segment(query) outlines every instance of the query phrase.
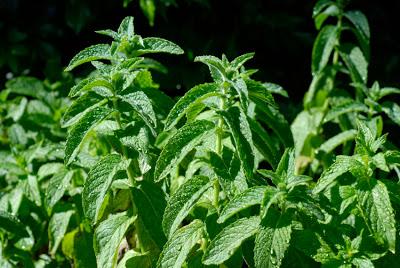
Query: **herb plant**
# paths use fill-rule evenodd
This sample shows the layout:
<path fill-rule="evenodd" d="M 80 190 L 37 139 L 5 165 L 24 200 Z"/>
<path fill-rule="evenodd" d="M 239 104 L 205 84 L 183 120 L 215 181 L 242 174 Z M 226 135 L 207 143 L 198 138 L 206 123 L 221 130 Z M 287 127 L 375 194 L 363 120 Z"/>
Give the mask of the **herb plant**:
<path fill-rule="evenodd" d="M 313 16 L 318 33 L 312 53 L 312 82 L 304 98 L 303 109 L 289 125 L 276 100 L 289 95 L 279 85 L 252 79 L 257 70 L 245 68 L 255 53 L 247 53 L 230 60 L 225 56 L 198 56 L 193 60 L 208 66 L 211 81 L 193 87 L 176 100 L 166 95 L 153 79 L 152 72 L 167 74 L 167 68 L 148 55 L 157 53 L 182 54 L 183 50 L 171 41 L 154 37 L 142 37 L 135 33 L 133 17 L 125 17 L 117 31 L 103 30 L 96 32 L 112 38 L 111 44 L 95 44 L 81 51 L 69 62 L 66 72 L 88 62 L 95 68 L 88 76 L 78 80 L 66 95 L 73 76 L 66 73 L 62 81 L 53 84 L 30 77 L 19 77 L 9 81 L 0 95 L 0 159 L 0 267 L 254 267 L 395 267 L 398 261 L 399 235 L 400 152 L 393 138 L 400 124 L 400 109 L 394 96 L 400 93 L 399 89 L 368 82 L 368 64 L 370 60 L 370 32 L 367 19 L 360 11 L 347 11 L 347 1 L 319 0 L 315 6 Z"/>

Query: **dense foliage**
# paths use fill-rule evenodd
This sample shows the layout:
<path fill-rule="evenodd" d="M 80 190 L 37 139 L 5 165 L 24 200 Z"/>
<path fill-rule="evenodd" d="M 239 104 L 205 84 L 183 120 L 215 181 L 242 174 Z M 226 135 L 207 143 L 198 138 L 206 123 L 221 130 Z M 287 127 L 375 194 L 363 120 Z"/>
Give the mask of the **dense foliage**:
<path fill-rule="evenodd" d="M 208 66 L 211 81 L 196 85 L 176 100 L 164 93 L 152 77 L 156 73 L 168 75 L 166 66 L 154 59 L 161 53 L 172 54 L 165 58 L 185 53 L 177 44 L 162 38 L 139 36 L 135 30 L 133 17 L 125 17 L 117 30 L 96 31 L 112 42 L 91 45 L 74 56 L 57 83 L 22 76 L 9 80 L 0 94 L 0 267 L 304 267 L 395 267 L 399 257 L 400 151 L 395 140 L 400 124 L 400 106 L 395 101 L 400 89 L 368 82 L 368 67 L 370 60 L 370 28 L 363 12 L 347 9 L 347 1 L 319 0 L 314 7 L 313 17 L 318 33 L 312 51 L 312 80 L 303 100 L 303 109 L 290 124 L 275 99 L 288 98 L 288 93 L 277 84 L 257 81 L 253 78 L 257 70 L 244 67 L 256 55 L 247 53 L 232 59 L 208 55 L 195 57 L 194 61 Z M 71 71 L 89 62 L 93 69 L 85 78 L 73 79 Z M 139 1 L 150 22 L 154 23 L 155 1 Z"/>

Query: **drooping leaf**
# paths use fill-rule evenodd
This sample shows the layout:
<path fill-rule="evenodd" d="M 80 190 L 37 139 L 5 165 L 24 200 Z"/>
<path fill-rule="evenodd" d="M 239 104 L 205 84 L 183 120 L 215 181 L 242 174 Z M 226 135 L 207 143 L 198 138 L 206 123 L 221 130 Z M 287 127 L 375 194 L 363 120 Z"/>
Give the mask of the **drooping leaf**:
<path fill-rule="evenodd" d="M 65 169 L 64 169 L 53 175 L 50 179 L 46 194 L 46 206 L 50 211 L 56 203 L 63 197 L 65 190 L 69 187 L 70 183 L 71 180 L 74 174 L 74 171 L 69 171 Z"/>
<path fill-rule="evenodd" d="M 251 131 L 248 120 L 246 115 L 240 108 L 236 107 L 231 107 L 226 111 L 222 111 L 220 112 L 229 128 L 231 132 L 235 146 L 245 174 L 248 180 L 253 177 L 253 172 L 255 164 L 254 155 L 255 149 L 253 144 Z"/>
<path fill-rule="evenodd" d="M 348 11 L 344 13 L 344 17 L 351 21 L 355 28 L 355 33 L 358 39 L 365 55 L 368 60 L 369 56 L 369 52 L 370 36 L 370 31 L 368 21 L 364 14 L 360 11 L 356 10 L 358 11 Z"/>
<path fill-rule="evenodd" d="M 243 111 L 247 111 L 249 100 L 249 94 L 246 83 L 244 80 L 244 79 L 239 78 L 232 82 L 232 85 L 239 97 L 241 107 L 243 107 Z"/>
<path fill-rule="evenodd" d="M 242 244 L 242 242 L 256 234 L 258 230 L 260 222 L 260 218 L 258 216 L 254 216 L 249 218 L 243 218 L 236 221 L 226 227 L 211 241 L 204 254 L 203 259 L 203 263 L 207 265 L 216 265 L 221 264 L 232 256 L 240 245 Z"/>
<path fill-rule="evenodd" d="M 312 52 L 312 73 L 315 74 L 319 73 L 327 64 L 331 55 L 337 39 L 338 30 L 336 26 L 327 25 L 320 31 L 315 41 Z"/>
<path fill-rule="evenodd" d="M 393 253 L 395 253 L 396 243 L 396 222 L 393 209 L 390 200 L 388 191 L 384 183 L 370 177 L 369 182 L 363 182 L 358 185 L 357 194 L 360 207 L 365 218 L 367 225 L 369 225 L 374 236 L 378 243 L 383 244 Z"/>
<path fill-rule="evenodd" d="M 70 127 L 74 125 L 85 113 L 86 112 L 99 106 L 100 106 L 106 102 L 101 100 L 103 99 L 98 95 L 93 92 L 88 92 L 88 93 L 81 96 L 72 103 L 68 108 L 64 114 L 61 121 L 61 124 L 63 128 Z"/>
<path fill-rule="evenodd" d="M 280 153 L 276 145 L 276 140 L 273 139 L 267 132 L 256 120 L 250 119 L 249 118 L 249 122 L 252 132 L 252 134 L 254 145 L 266 160 L 274 168 L 276 168 L 276 166 L 279 161 Z"/>
<path fill-rule="evenodd" d="M 368 74 L 368 62 L 363 54 L 363 53 L 359 47 L 353 46 L 343 46 L 340 50 L 340 54 L 343 60 L 347 66 L 350 72 L 350 75 L 353 81 L 353 82 L 360 83 L 365 83 L 367 82 Z"/>
<path fill-rule="evenodd" d="M 348 156 L 341 155 L 336 157 L 336 161 L 327 169 L 322 173 L 314 189 L 313 190 L 313 194 L 317 194 L 323 191 L 334 183 L 336 178 L 347 172 L 351 171 L 364 170 L 364 166 L 359 161 L 352 157 Z"/>
<path fill-rule="evenodd" d="M 135 205 L 137 209 L 138 217 L 140 218 L 152 239 L 157 245 L 160 250 L 161 250 L 166 240 L 165 236 L 163 232 L 162 223 L 163 215 L 166 205 L 165 194 L 159 186 L 153 184 L 146 181 L 142 181 L 137 187 L 132 188 L 132 194 Z"/>
<path fill-rule="evenodd" d="M 153 109 L 153 105 L 150 99 L 141 91 L 138 91 L 124 95 L 119 95 L 118 97 L 122 100 L 130 105 L 139 115 L 143 120 L 149 127 L 149 128 L 153 130 L 153 134 L 155 134 L 155 130 L 157 127 L 157 121 L 155 112 Z"/>
<path fill-rule="evenodd" d="M 49 222 L 48 232 L 49 240 L 49 253 L 54 256 L 67 230 L 68 225 L 70 221 L 70 219 L 74 212 L 73 210 L 66 210 L 68 211 L 63 211 L 54 213 Z"/>
<path fill-rule="evenodd" d="M 256 105 L 260 106 L 264 106 L 266 105 L 270 106 L 274 108 L 277 108 L 277 106 L 271 92 L 276 93 L 280 92 L 278 93 L 285 94 L 281 92 L 285 91 L 279 86 L 275 84 L 269 83 L 263 83 L 250 79 L 245 79 L 246 86 L 248 91 L 248 96 L 249 96 L 251 100 L 255 101 Z"/>
<path fill-rule="evenodd" d="M 113 178 L 118 170 L 122 168 L 120 164 L 121 160 L 120 156 L 115 154 L 110 154 L 101 159 L 90 171 L 82 192 L 82 200 L 83 208 L 85 215 L 91 222 L 93 224 L 97 222 L 102 205 L 105 197 L 111 185 Z"/>
<path fill-rule="evenodd" d="M 219 94 L 218 85 L 215 83 L 208 83 L 204 84 L 198 85 L 191 89 L 182 97 L 178 101 L 171 110 L 166 120 L 165 125 L 165 131 L 170 129 L 177 124 L 180 119 L 195 105 L 200 102 L 212 96 L 215 96 Z"/>
<path fill-rule="evenodd" d="M 267 187 L 265 186 L 256 186 L 251 188 L 250 188 L 231 199 L 227 205 L 223 208 L 217 221 L 218 223 L 222 223 L 232 216 L 240 211 L 249 207 L 255 205 L 261 204 L 264 197 L 264 194 Z"/>
<path fill-rule="evenodd" d="M 105 107 L 96 107 L 95 109 L 91 110 L 83 115 L 79 120 L 71 129 L 68 134 L 67 140 L 65 148 L 65 161 L 66 165 L 71 164 L 74 160 L 80 149 L 80 147 L 84 139 L 91 129 L 108 116 L 111 112 L 113 111 Z"/>
<path fill-rule="evenodd" d="M 307 150 L 310 145 L 306 143 L 308 139 L 316 134 L 317 130 L 319 125 L 320 125 L 323 118 L 323 114 L 321 110 L 314 108 L 308 112 L 307 110 L 300 112 L 292 123 L 291 128 L 293 135 L 295 147 L 296 156 Z"/>
<path fill-rule="evenodd" d="M 55 163 L 47 163 L 41 166 L 40 167 L 37 173 L 39 180 L 42 178 L 52 175 L 58 172 L 63 169 L 64 165 L 63 164 L 58 162 L 53 162 Z"/>
<path fill-rule="evenodd" d="M 290 130 L 290 126 L 289 124 L 281 112 L 276 108 L 272 106 L 266 105 L 264 103 L 260 102 L 253 98 L 251 93 L 250 97 L 256 104 L 256 114 L 257 114 L 256 118 L 269 127 L 270 127 L 286 147 L 293 147 L 293 138 L 292 134 Z"/>
<path fill-rule="evenodd" d="M 129 227 L 134 221 L 136 217 L 129 216 L 126 212 L 121 212 L 121 213 L 110 215 L 105 221 L 101 222 L 95 230 L 94 237 L 94 247 L 96 255 L 96 259 L 98 267 L 111 268 L 115 266 L 117 259 L 119 246 L 125 234 Z"/>
<path fill-rule="evenodd" d="M 157 267 L 180 268 L 183 264 L 188 256 L 193 247 L 198 243 L 201 238 L 204 231 L 204 225 L 201 221 L 196 219 L 189 224 L 181 228 L 175 232 L 165 245 L 158 261 Z"/>
<path fill-rule="evenodd" d="M 220 59 L 214 56 L 207 55 L 205 56 L 198 56 L 193 60 L 196 62 L 201 62 L 207 65 L 209 68 L 211 75 L 215 81 L 217 81 L 221 82 L 226 77 L 224 64 L 223 63 Z"/>
<path fill-rule="evenodd" d="M 101 96 L 106 97 L 112 96 L 113 87 L 111 83 L 102 77 L 91 76 L 87 78 L 82 80 L 78 83 L 78 84 L 71 88 L 71 89 L 68 96 L 71 97 L 75 97 L 84 93 L 88 91 L 92 91 L 96 93 Z"/>
<path fill-rule="evenodd" d="M 164 215 L 162 223 L 163 229 L 167 237 L 171 237 L 184 219 L 190 212 L 193 207 L 207 189 L 208 189 L 214 184 L 208 177 L 202 176 L 195 176 L 188 180 L 183 184 L 179 188 L 170 199 L 164 213 Z"/>
<path fill-rule="evenodd" d="M 21 237 L 28 236 L 28 234 L 24 226 L 17 217 L 5 211 L 0 211 L 0 230 L 4 230 L 13 234 Z"/>
<path fill-rule="evenodd" d="M 156 8 L 155 1 L 153 0 L 140 0 L 140 6 L 143 12 L 147 18 L 149 22 L 149 23 L 152 27 L 154 24 L 155 14 Z"/>
<path fill-rule="evenodd" d="M 397 103 L 391 102 L 384 102 L 382 105 L 382 111 L 386 113 L 389 118 L 395 123 L 400 126 L 400 107 Z"/>
<path fill-rule="evenodd" d="M 280 267 L 286 251 L 289 246 L 292 231 L 291 226 L 291 219 L 287 212 L 283 214 L 271 209 L 260 225 L 260 229 L 256 236 L 255 243 L 254 253 L 255 267 L 259 268 Z"/>
<path fill-rule="evenodd" d="M 112 58 L 110 51 L 110 46 L 107 44 L 97 44 L 86 48 L 78 53 L 77 55 L 73 57 L 65 71 L 70 71 L 76 67 L 84 63 L 96 60 L 100 60 L 102 59 L 107 60 L 111 60 Z"/>
<path fill-rule="evenodd" d="M 199 120 L 187 124 L 183 127 L 177 131 L 177 133 L 170 139 L 161 152 L 156 164 L 154 175 L 156 181 L 159 181 L 168 175 L 185 156 L 189 152 L 198 144 L 209 135 L 211 134 L 215 126 L 212 122 L 204 120 Z"/>

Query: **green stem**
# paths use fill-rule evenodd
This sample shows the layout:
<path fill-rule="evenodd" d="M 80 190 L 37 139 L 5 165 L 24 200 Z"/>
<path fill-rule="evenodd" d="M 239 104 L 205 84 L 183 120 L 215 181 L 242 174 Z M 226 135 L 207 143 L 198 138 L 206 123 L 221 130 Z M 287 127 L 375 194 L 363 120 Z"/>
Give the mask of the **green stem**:
<path fill-rule="evenodd" d="M 119 128 L 120 129 L 122 129 L 121 117 L 120 113 L 118 109 L 118 105 L 116 97 L 114 95 L 113 102 L 113 107 L 115 110 L 114 116 L 116 121 Z M 134 224 L 135 228 L 135 232 L 137 239 L 136 244 L 136 248 L 138 248 L 143 254 L 144 250 L 138 233 L 139 226 L 138 225 L 138 220 L 135 220 Z M 135 173 L 132 168 L 131 164 L 129 164 L 126 171 L 127 171 L 128 178 L 132 185 L 132 186 L 136 186 Z M 136 215 L 138 214 L 136 205 L 135 204 L 133 196 L 131 190 L 130 192 L 130 196 L 132 207 L 132 215 Z M 123 156 L 126 160 L 129 159 L 127 149 L 121 142 L 121 148 Z"/>
<path fill-rule="evenodd" d="M 113 101 L 113 106 L 115 110 L 114 116 L 116 121 L 119 128 L 120 129 L 122 129 L 122 126 L 120 113 L 118 109 L 118 105 L 117 100 L 114 96 L 112 103 Z M 132 168 L 130 164 L 127 168 L 127 172 L 128 178 L 133 186 L 134 185 L 136 184 L 135 176 L 135 173 Z M 127 149 L 123 144 L 121 144 L 121 148 L 123 156 L 125 159 L 129 159 Z"/>
<path fill-rule="evenodd" d="M 215 150 L 217 154 L 221 156 L 223 147 L 222 141 L 223 139 L 223 126 L 224 122 L 222 117 L 221 116 L 218 120 L 217 129 L 217 134 L 216 145 Z M 215 179 L 214 184 L 214 205 L 218 212 L 219 202 L 219 198 L 220 188 L 219 181 Z M 219 106 L 220 110 L 224 110 L 225 106 L 225 102 L 223 98 L 221 98 Z"/>
<path fill-rule="evenodd" d="M 338 34 L 336 41 L 335 47 L 336 47 L 333 57 L 333 65 L 336 66 L 338 64 L 339 56 L 338 48 L 340 44 L 340 40 L 342 24 L 342 15 L 339 15 L 337 24 Z"/>

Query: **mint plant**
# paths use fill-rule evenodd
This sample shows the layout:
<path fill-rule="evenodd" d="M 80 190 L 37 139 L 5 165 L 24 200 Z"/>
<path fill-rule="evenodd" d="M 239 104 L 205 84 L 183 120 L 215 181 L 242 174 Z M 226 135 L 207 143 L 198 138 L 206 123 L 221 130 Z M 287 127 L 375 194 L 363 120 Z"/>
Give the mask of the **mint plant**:
<path fill-rule="evenodd" d="M 172 42 L 159 38 L 143 38 L 134 32 L 133 17 L 127 17 L 122 22 L 117 32 L 106 30 L 97 32 L 114 38 L 112 44 L 100 44 L 91 46 L 78 53 L 71 61 L 66 70 L 71 70 L 82 63 L 91 62 L 96 71 L 71 89 L 69 96 L 75 98 L 63 118 L 63 125 L 69 128 L 65 149 L 65 165 L 70 166 L 76 165 L 85 167 L 88 161 L 93 161 L 82 191 L 82 204 L 86 222 L 82 222 L 86 228 L 93 229 L 93 247 L 98 267 L 112 267 L 116 264 L 119 246 L 123 239 L 128 243 L 131 254 L 142 253 L 148 266 L 155 261 L 165 241 L 165 237 L 161 229 L 161 218 L 165 203 L 165 196 L 159 185 L 155 184 L 152 176 L 157 149 L 155 139 L 162 126 L 161 120 L 165 117 L 165 109 L 172 101 L 158 89 L 153 81 L 149 69 L 164 69 L 157 61 L 141 56 L 152 53 L 182 54 L 182 50 Z M 129 229 L 134 222 L 133 230 Z M 108 64 L 100 61 L 108 60 Z M 159 220 L 159 224 L 154 224 Z"/>
<path fill-rule="evenodd" d="M 400 109 L 396 99 L 399 89 L 368 82 L 368 65 L 370 61 L 370 31 L 366 17 L 359 11 L 347 11 L 348 1 L 321 1 L 316 2 L 313 17 L 318 33 L 312 53 L 312 82 L 304 97 L 303 109 L 290 125 L 279 108 L 277 95 L 288 97 L 288 93 L 276 84 L 256 81 L 253 77 L 257 70 L 245 68 L 255 53 L 247 53 L 230 60 L 224 55 L 220 58 L 211 55 L 195 57 L 194 61 L 206 64 L 212 81 L 194 86 L 181 97 L 174 99 L 166 95 L 153 79 L 153 71 L 168 75 L 167 68 L 148 55 L 162 53 L 178 55 L 184 52 L 179 46 L 163 38 L 143 37 L 135 33 L 133 17 L 125 17 L 117 31 L 103 30 L 96 32 L 112 39 L 111 44 L 96 44 L 86 48 L 73 57 L 60 81 L 52 83 L 31 77 L 18 77 L 8 81 L 0 97 L 0 267 L 7 267 L 276 267 L 397 267 L 399 250 L 400 172 L 400 153 L 395 135 L 400 123 Z M 69 71 L 89 62 L 95 69 L 83 78 L 73 79 Z M 151 10 L 153 1 L 140 1 Z"/>

